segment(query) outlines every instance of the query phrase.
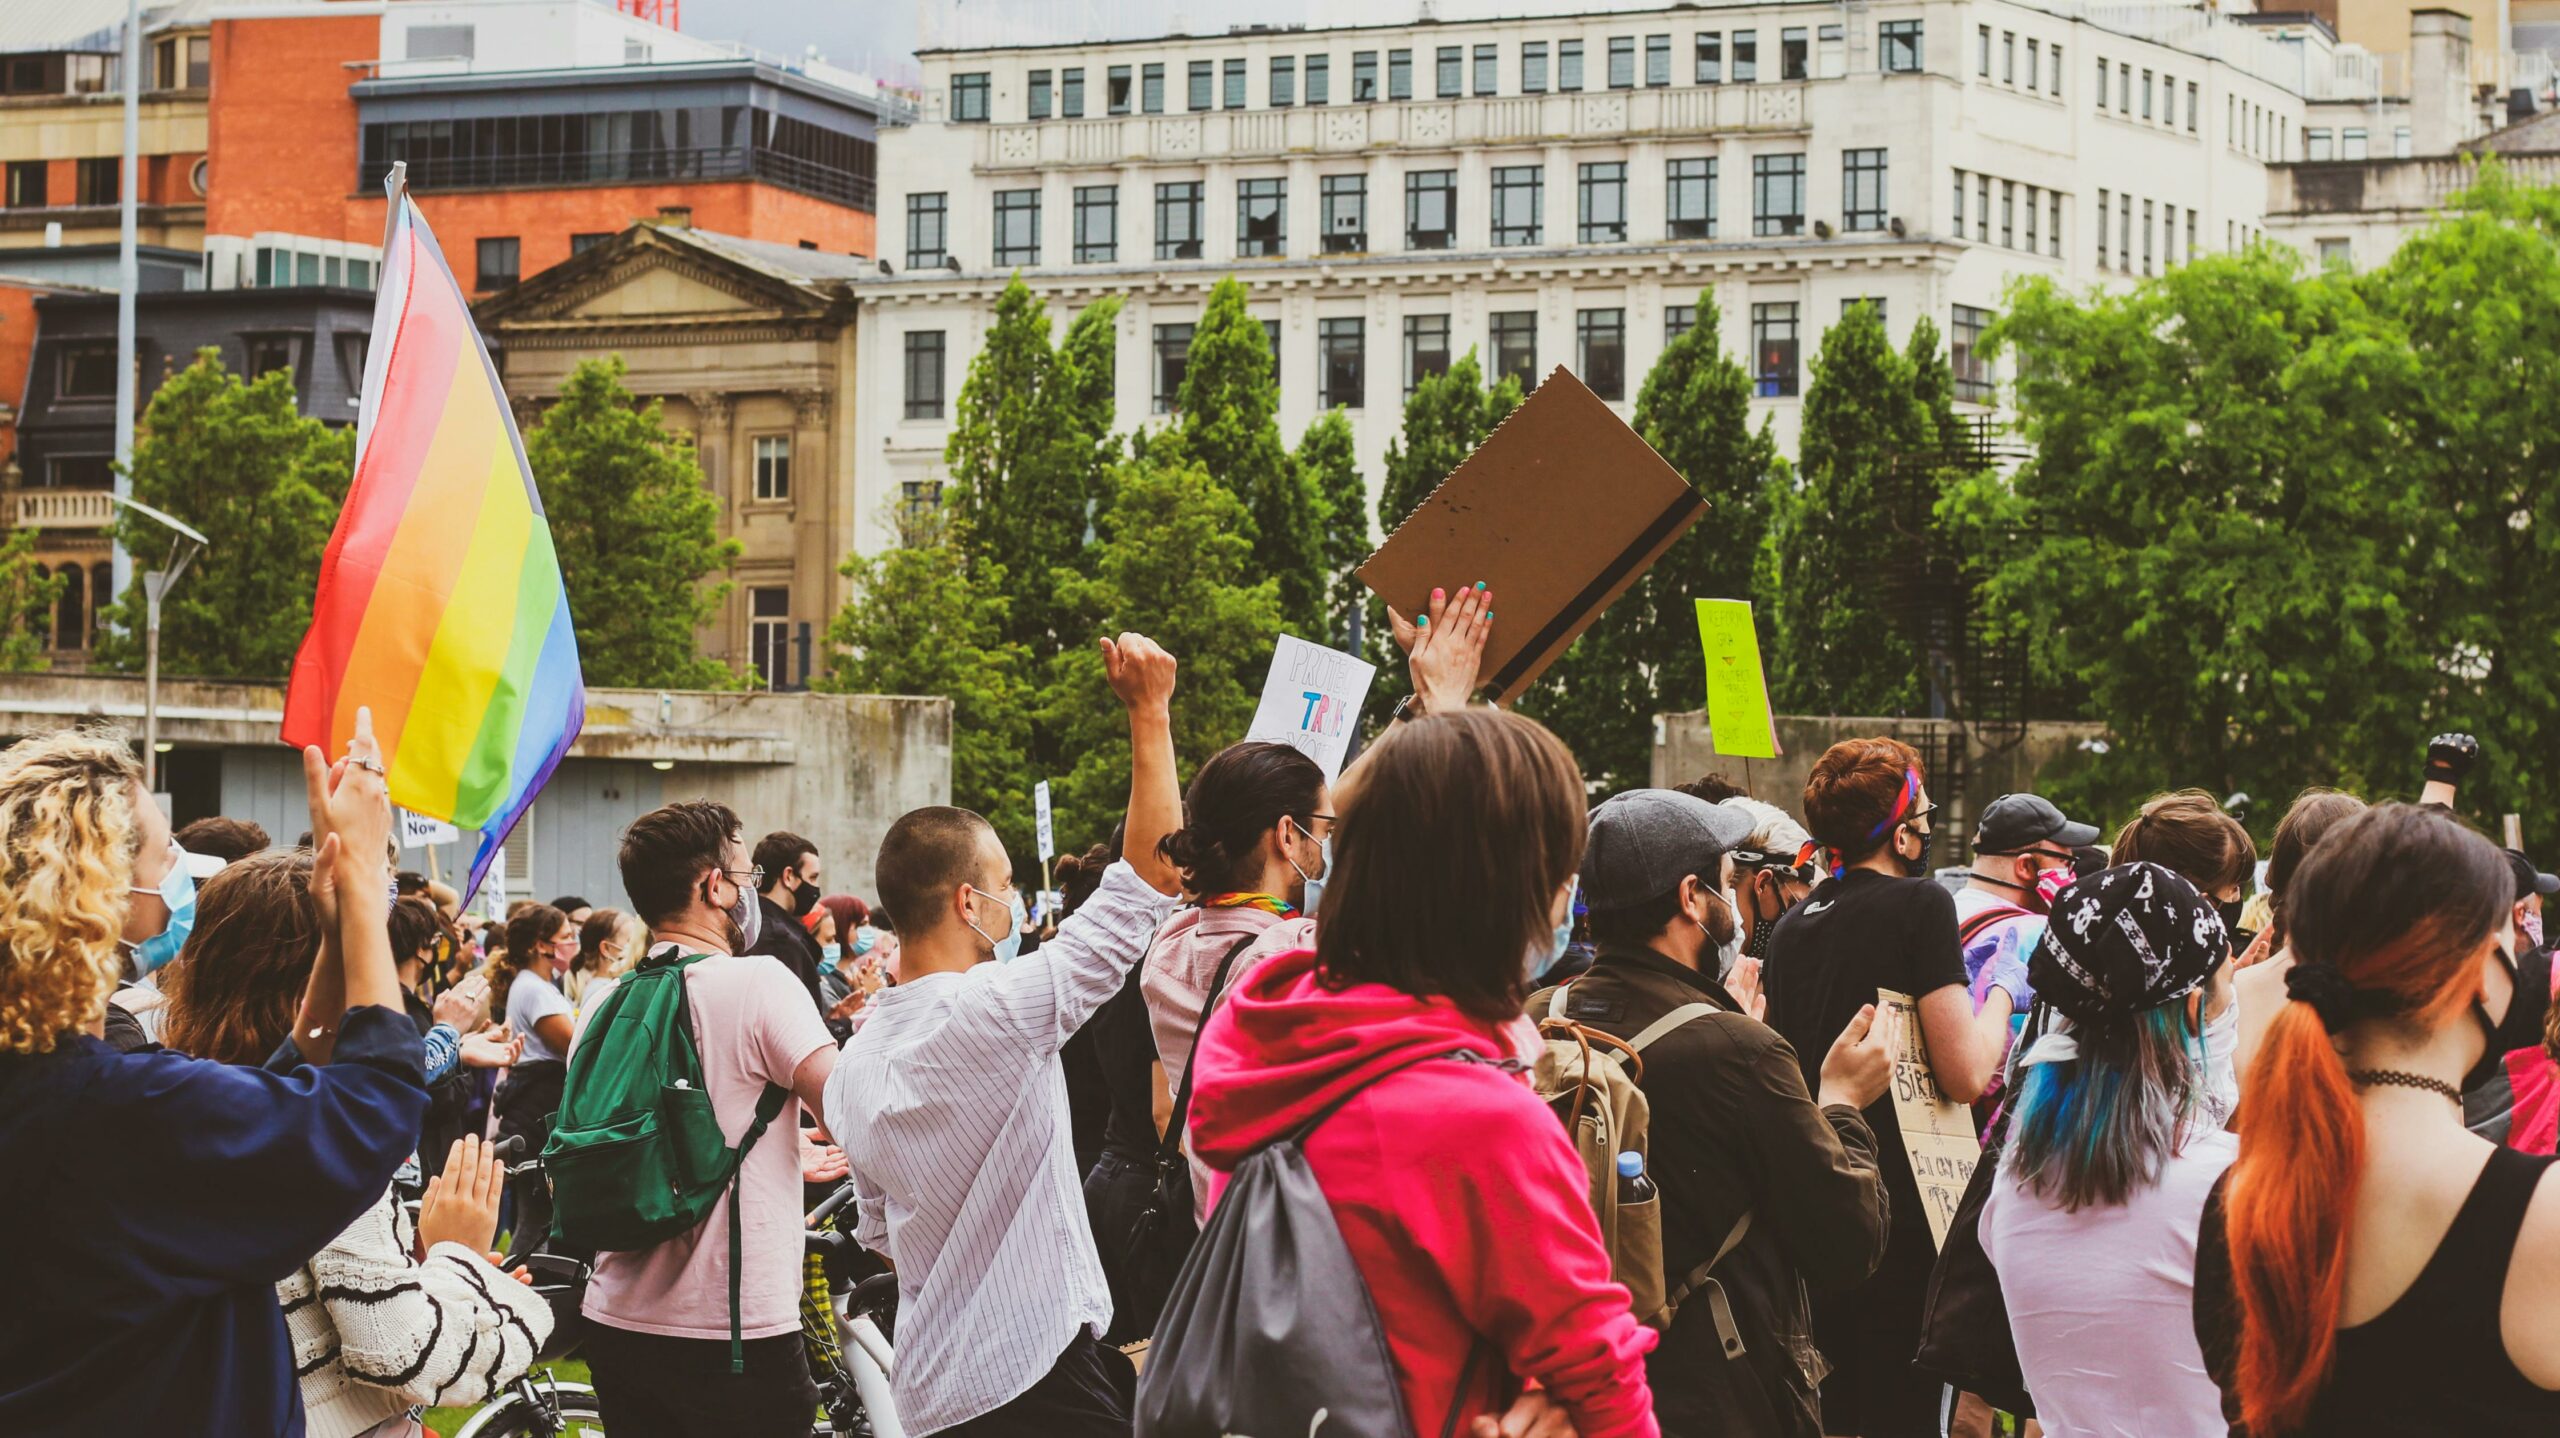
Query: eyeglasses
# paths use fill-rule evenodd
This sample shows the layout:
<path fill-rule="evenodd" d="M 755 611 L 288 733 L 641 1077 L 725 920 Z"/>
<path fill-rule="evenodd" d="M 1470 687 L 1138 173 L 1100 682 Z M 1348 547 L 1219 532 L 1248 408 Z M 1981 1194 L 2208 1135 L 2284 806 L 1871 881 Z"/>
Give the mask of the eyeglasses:
<path fill-rule="evenodd" d="M 744 886 L 751 891 L 760 892 L 765 885 L 765 872 L 761 866 L 755 866 L 745 870 L 722 869 L 718 871 L 736 880 L 742 878 L 746 880 Z"/>

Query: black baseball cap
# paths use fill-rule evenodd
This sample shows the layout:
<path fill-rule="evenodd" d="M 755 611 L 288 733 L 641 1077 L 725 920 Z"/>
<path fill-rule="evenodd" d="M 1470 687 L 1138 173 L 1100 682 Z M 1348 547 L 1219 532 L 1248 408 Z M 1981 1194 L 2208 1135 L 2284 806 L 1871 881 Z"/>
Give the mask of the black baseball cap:
<path fill-rule="evenodd" d="M 2093 825 L 2071 822 L 2048 800 L 2031 792 L 2001 795 L 1986 807 L 1976 831 L 1973 847 L 1977 854 L 2001 855 L 2022 853 L 2040 843 L 2050 842 L 2063 849 L 2076 849 L 2095 843 L 2100 831 Z"/>
<path fill-rule="evenodd" d="M 2539 871 L 2531 859 L 2519 849 L 2508 848 L 2504 850 L 2515 876 L 2517 901 L 2536 894 L 2547 897 L 2560 893 L 2560 876 Z"/>

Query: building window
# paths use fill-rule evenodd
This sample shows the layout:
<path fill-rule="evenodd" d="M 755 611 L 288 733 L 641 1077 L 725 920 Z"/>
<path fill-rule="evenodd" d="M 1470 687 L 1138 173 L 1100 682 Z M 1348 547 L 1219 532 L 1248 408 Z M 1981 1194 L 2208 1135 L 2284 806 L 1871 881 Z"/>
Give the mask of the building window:
<path fill-rule="evenodd" d="M 1634 36 L 1616 36 L 1607 41 L 1607 86 L 1611 89 L 1632 89 L 1635 82 Z"/>
<path fill-rule="evenodd" d="M 1989 363 L 1980 350 L 1983 335 L 1994 317 L 1991 311 L 1958 304 L 1953 307 L 1949 354 L 1956 398 L 1961 401 L 1989 404 L 1994 397 Z"/>
<path fill-rule="evenodd" d="M 2096 86 L 2095 103 L 2097 110 L 2104 111 L 2108 106 L 2110 63 L 2102 57 L 2097 57 L 2095 61 L 2097 82 Z"/>
<path fill-rule="evenodd" d="M 1843 228 L 1847 231 L 1879 231 L 1885 228 L 1888 216 L 1887 150 L 1876 148 L 1843 151 Z"/>
<path fill-rule="evenodd" d="M 1110 263 L 1116 261 L 1117 208 L 1118 189 L 1115 185 L 1076 187 L 1073 196 L 1073 259 L 1075 263 Z"/>
<path fill-rule="evenodd" d="M 2350 240 L 2343 238 L 2322 238 L 2317 241 L 2317 257 L 2319 265 L 2324 269 L 2344 269 L 2352 267 L 2352 249 Z"/>
<path fill-rule="evenodd" d="M 1203 257 L 1203 181 L 1157 183 L 1155 203 L 1155 259 L 1198 259 Z"/>
<path fill-rule="evenodd" d="M 2048 194 L 2048 207 L 2047 252 L 2051 258 L 2062 257 L 2063 201 L 2059 191 Z"/>
<path fill-rule="evenodd" d="M 1731 79 L 1737 83 L 1755 83 L 1757 78 L 1756 49 L 1756 31 L 1738 30 L 1731 34 Z"/>
<path fill-rule="evenodd" d="M 1412 53 L 1408 48 L 1389 51 L 1388 64 L 1388 99 L 1392 101 L 1406 101 L 1412 99 Z"/>
<path fill-rule="evenodd" d="M 1871 310 L 1880 328 L 1887 324 L 1886 298 L 1878 296 L 1851 296 L 1843 299 L 1841 305 L 1841 316 L 1845 320 L 1856 310 L 1863 306 Z"/>
<path fill-rule="evenodd" d="M 2041 67 L 2041 41 L 2030 36 L 2025 45 L 2025 57 L 2024 88 L 2031 93 L 2041 88 L 2039 78 Z"/>
<path fill-rule="evenodd" d="M 1697 325 L 1697 309 L 1696 305 L 1683 304 L 1665 306 L 1665 347 L 1673 343 Z"/>
<path fill-rule="evenodd" d="M 1188 66 L 1187 109 L 1194 112 L 1205 111 L 1212 107 L 1215 78 L 1215 63 L 1208 60 L 1194 60 Z"/>
<path fill-rule="evenodd" d="M 1159 414 L 1169 414 L 1175 411 L 1187 370 L 1188 352 L 1195 326 L 1189 323 L 1154 325 L 1155 381 L 1152 410 Z"/>
<path fill-rule="evenodd" d="M 2146 199 L 2142 204 L 2142 273 L 2146 276 L 2152 275 L 2154 262 L 2153 229 L 2156 202 Z"/>
<path fill-rule="evenodd" d="M 1408 250 L 1446 250 L 1453 247 L 1456 227 L 1456 172 L 1451 170 L 1408 172 L 1406 177 L 1407 245 Z"/>
<path fill-rule="evenodd" d="M 2185 255 L 2190 262 L 2197 256 L 2198 213 L 2194 210 L 2189 208 L 2186 212 L 2185 241 Z"/>
<path fill-rule="evenodd" d="M 1668 161 L 1666 207 L 1670 238 L 1695 239 L 1713 238 L 1716 232 L 1716 201 L 1717 161 L 1712 158 L 1687 158 Z"/>
<path fill-rule="evenodd" d="M 1532 311 L 1496 312 L 1489 316 L 1493 367 L 1491 382 L 1498 383 L 1505 375 L 1518 379 L 1524 392 L 1536 388 L 1536 312 Z"/>
<path fill-rule="evenodd" d="M 2119 265 L 2129 271 L 2132 267 L 2132 228 L 2133 202 L 2130 196 L 2119 194 L 2118 200 L 2119 228 L 2117 236 Z"/>
<path fill-rule="evenodd" d="M 1988 177 L 1977 177 L 1975 198 L 1976 204 L 1976 240 L 1987 243 L 1990 239 L 1991 181 Z"/>
<path fill-rule="evenodd" d="M 117 349 L 111 345 L 79 345 L 61 349 L 55 397 L 63 400 L 106 398 L 114 398 L 117 381 Z"/>
<path fill-rule="evenodd" d="M 6 203 L 8 208 L 42 208 L 48 204 L 48 165 L 44 160 L 10 162 L 6 168 Z"/>
<path fill-rule="evenodd" d="M 750 587 L 750 658 L 766 689 L 791 688 L 791 644 L 788 587 Z"/>
<path fill-rule="evenodd" d="M 1799 366 L 1798 307 L 1794 302 L 1755 303 L 1750 311 L 1756 394 L 1764 399 L 1797 395 Z"/>
<path fill-rule="evenodd" d="M 1670 36 L 1666 34 L 1646 36 L 1645 51 L 1645 82 L 1648 87 L 1667 87 L 1671 82 Z"/>
<path fill-rule="evenodd" d="M 578 232 L 571 235 L 571 251 L 573 256 L 582 254 L 613 239 L 614 232 Z M 354 270 L 364 262 L 350 262 L 349 283 L 361 286 Z"/>
<path fill-rule="evenodd" d="M 982 123 L 989 120 L 991 95 L 990 75 L 985 72 L 954 74 L 950 90 L 951 120 L 956 123 Z"/>
<path fill-rule="evenodd" d="M 1085 71 L 1081 68 L 1068 68 L 1063 71 L 1061 77 L 1059 113 L 1063 118 L 1076 119 L 1083 118 L 1085 111 Z"/>
<path fill-rule="evenodd" d="M 2038 239 L 2040 202 L 2037 188 L 2033 186 L 2024 186 L 2024 250 L 2030 254 L 2040 253 Z"/>
<path fill-rule="evenodd" d="M 1803 230 L 1805 169 L 1803 154 L 1759 155 L 1753 158 L 1754 233 L 1759 237 L 1799 235 Z"/>
<path fill-rule="evenodd" d="M 787 501 L 790 497 L 791 438 L 787 435 L 761 435 L 753 439 L 754 479 L 754 498 L 759 501 Z M 910 334 L 910 343 L 916 337 Z"/>
<path fill-rule="evenodd" d="M 2403 126 L 2395 129 L 2393 137 L 2393 158 L 2404 159 L 2413 157 L 2413 130 L 2409 127 Z"/>
<path fill-rule="evenodd" d="M 1106 107 L 1109 115 L 1129 115 L 1132 107 L 1131 81 L 1132 75 L 1131 66 L 1122 65 L 1108 67 L 1106 81 Z"/>
<path fill-rule="evenodd" d="M 1548 88 L 1549 53 L 1547 41 L 1522 43 L 1520 55 L 1520 89 L 1522 94 L 1543 94 Z"/>
<path fill-rule="evenodd" d="M 1883 22 L 1879 28 L 1882 56 L 1882 68 L 1885 73 L 1917 73 L 1923 69 L 1923 21 L 1914 19 Z"/>
<path fill-rule="evenodd" d="M 993 219 L 993 263 L 998 269 L 1039 263 L 1041 236 L 1041 192 L 1036 189 L 995 191 Z"/>
<path fill-rule="evenodd" d="M 476 288 L 483 292 L 505 289 L 517 283 L 520 277 L 520 245 L 518 237 L 490 237 L 478 239 L 476 247 Z"/>
<path fill-rule="evenodd" d="M 99 490 L 112 489 L 115 480 L 112 455 L 101 453 L 81 455 L 54 455 L 47 462 L 47 471 L 42 483 L 47 487 L 60 489 Z"/>
<path fill-rule="evenodd" d="M 1275 56 L 1270 61 L 1267 104 L 1275 108 L 1286 108 L 1295 104 L 1296 72 L 1295 57 Z"/>
<path fill-rule="evenodd" d="M 1579 167 L 1577 200 L 1578 214 L 1578 240 L 1582 243 L 1618 243 L 1627 239 L 1625 194 L 1626 188 L 1626 167 L 1623 162 L 1586 163 Z"/>
<path fill-rule="evenodd" d="M 1800 27 L 1786 27 L 1781 31 L 1781 79 L 1791 81 L 1808 79 L 1810 71 L 1810 52 L 1807 29 Z"/>
<path fill-rule="evenodd" d="M 2110 267 L 2109 233 L 2107 221 L 2110 213 L 2110 190 L 2100 189 L 2097 193 L 2097 205 L 2098 219 L 2096 244 L 2097 268 L 2103 270 Z"/>
<path fill-rule="evenodd" d="M 1281 377 L 1281 321 L 1265 319 L 1260 322 L 1264 335 L 1273 381 L 1276 387 Z"/>
<path fill-rule="evenodd" d="M 941 420 L 945 413 L 945 331 L 908 331 L 904 337 L 904 418 L 912 420 Z"/>
<path fill-rule="evenodd" d="M 1225 60 L 1222 65 L 1222 108 L 1232 110 L 1245 108 L 1247 103 L 1247 78 L 1246 61 L 1240 58 Z"/>
<path fill-rule="evenodd" d="M 1564 92 L 1577 92 L 1584 89 L 1583 42 L 1579 40 L 1562 40 L 1557 43 L 1557 90 Z"/>
<path fill-rule="evenodd" d="M 2362 127 L 2350 127 L 2341 130 L 2340 158 L 2349 161 L 2361 161 L 2369 158 L 2368 131 Z"/>
<path fill-rule="evenodd" d="M 1351 102 L 1356 103 L 1371 103 L 1379 99 L 1376 51 L 1355 51 L 1352 58 L 1351 81 Z"/>
<path fill-rule="evenodd" d="M 1977 72 L 1979 77 L 1988 79 L 1992 72 L 1992 28 L 1988 25 L 1978 25 Z"/>
<path fill-rule="evenodd" d="M 1142 111 L 1148 114 L 1162 114 L 1165 110 L 1165 66 L 1161 63 L 1145 63 L 1141 68 L 1140 98 Z"/>
<path fill-rule="evenodd" d="M 282 371 L 298 381 L 297 346 L 293 337 L 280 335 L 248 337 L 246 375 L 252 381 L 271 372 Z"/>
<path fill-rule="evenodd" d="M 948 255 L 947 193 L 910 194 L 907 201 L 907 268 L 911 270 L 942 266 Z"/>
<path fill-rule="evenodd" d="M 1498 46 L 1494 44 L 1479 44 L 1474 47 L 1473 55 L 1472 92 L 1478 96 L 1491 96 L 1498 93 Z"/>
<path fill-rule="evenodd" d="M 2305 130 L 2305 159 L 2316 163 L 2334 159 L 2333 132 L 2326 128 L 2313 128 Z"/>
<path fill-rule="evenodd" d="M 2142 71 L 2141 105 L 2140 114 L 2142 119 L 2148 121 L 2154 118 L 2154 76 L 2152 70 L 2146 69 Z"/>
<path fill-rule="evenodd" d="M 2003 84 L 2015 86 L 2017 79 L 2016 66 L 2017 50 L 2015 33 L 2004 31 L 2002 35 L 2001 78 Z"/>
<path fill-rule="evenodd" d="M 1308 55 L 1304 62 L 1305 96 L 1306 103 L 1312 107 L 1329 104 L 1329 55 Z"/>
<path fill-rule="evenodd" d="M 2015 183 L 2004 179 L 2001 183 L 2001 208 L 2000 213 L 2001 243 L 2004 248 L 2015 248 Z"/>
<path fill-rule="evenodd" d="M 1534 246 L 1540 243 L 1542 226 L 1543 170 L 1540 166 L 1495 167 L 1492 173 L 1492 194 L 1491 241 L 1494 247 Z"/>
<path fill-rule="evenodd" d="M 82 206 L 103 206 L 119 204 L 122 161 L 120 156 L 80 158 L 76 163 L 75 180 L 75 203 Z"/>
<path fill-rule="evenodd" d="M 1052 106 L 1052 71 L 1043 69 L 1029 72 L 1026 111 L 1026 118 L 1034 122 L 1050 118 Z"/>
<path fill-rule="evenodd" d="M 1329 410 L 1336 407 L 1362 408 L 1364 387 L 1363 320 L 1357 317 L 1337 317 L 1319 319 L 1319 410 Z"/>
<path fill-rule="evenodd" d="M 1694 39 L 1694 83 L 1704 85 L 1721 83 L 1723 59 L 1722 36 L 1720 32 L 1698 32 Z"/>
<path fill-rule="evenodd" d="M 2132 68 L 2129 63 L 2118 63 L 2118 113 L 2128 116 L 2132 115 L 2131 84 Z"/>
<path fill-rule="evenodd" d="M 1623 308 L 1580 310 L 1577 315 L 1576 335 L 1578 368 L 1581 379 L 1600 398 L 1611 401 L 1623 400 L 1625 387 L 1625 332 Z"/>
<path fill-rule="evenodd" d="M 2186 130 L 2190 133 L 2197 133 L 2199 122 L 2199 86 L 2197 82 L 2191 81 L 2186 83 Z"/>
<path fill-rule="evenodd" d="M 1450 364 L 1450 317 L 1445 314 L 1432 315 L 1407 315 L 1404 320 L 1405 375 L 1404 392 L 1408 399 L 1424 379 L 1446 374 Z"/>
<path fill-rule="evenodd" d="M 2049 93 L 2059 99 L 2063 93 L 2063 77 L 2064 51 L 2060 43 L 2050 46 L 2050 62 L 2047 73 Z"/>
<path fill-rule="evenodd" d="M 1464 46 L 1438 46 L 1435 58 L 1435 92 L 1438 98 L 1454 98 L 1463 95 L 1465 75 L 1465 59 Z"/>
<path fill-rule="evenodd" d="M 1361 253 L 1367 250 L 1365 174 L 1320 176 L 1320 207 L 1323 230 L 1322 246 L 1324 253 Z"/>
<path fill-rule="evenodd" d="M 1237 183 L 1238 230 L 1237 253 L 1239 257 L 1276 257 L 1285 254 L 1285 181 L 1277 178 L 1241 180 Z"/>

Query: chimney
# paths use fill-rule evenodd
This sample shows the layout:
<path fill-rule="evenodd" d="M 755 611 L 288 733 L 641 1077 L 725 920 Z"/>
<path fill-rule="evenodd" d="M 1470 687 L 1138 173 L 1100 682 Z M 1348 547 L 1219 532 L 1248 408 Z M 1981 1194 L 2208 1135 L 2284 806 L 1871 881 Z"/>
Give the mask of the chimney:
<path fill-rule="evenodd" d="M 2471 20 L 2463 12 L 2438 8 L 2412 12 L 2410 53 L 2412 136 L 2414 154 L 2419 157 L 2446 156 L 2473 136 L 2475 108 L 2470 74 L 2471 52 Z"/>
<path fill-rule="evenodd" d="M 684 229 L 689 228 L 692 220 L 692 210 L 690 206 L 674 205 L 661 205 L 658 210 L 658 223 L 664 227 Z"/>

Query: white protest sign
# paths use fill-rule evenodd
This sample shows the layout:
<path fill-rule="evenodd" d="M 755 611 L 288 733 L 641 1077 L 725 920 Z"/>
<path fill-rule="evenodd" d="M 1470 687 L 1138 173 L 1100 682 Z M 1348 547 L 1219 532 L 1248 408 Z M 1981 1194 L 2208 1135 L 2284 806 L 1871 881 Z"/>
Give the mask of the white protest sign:
<path fill-rule="evenodd" d="M 1896 1114 L 1935 1247 L 1940 1247 L 1982 1153 L 1969 1109 L 1945 1097 L 1935 1084 L 1912 996 L 1879 988 L 1876 1024 L 1886 1025 L 1892 1061 L 1891 1091 Z"/>
<path fill-rule="evenodd" d="M 478 892 L 484 914 L 493 920 L 503 916 L 507 905 L 508 872 L 505 848 L 502 842 L 491 855 L 489 867 L 485 872 Z"/>
<path fill-rule="evenodd" d="M 404 809 L 397 809 L 399 844 L 405 850 L 458 841 L 459 832 L 455 826 L 448 822 L 416 814 Z"/>
<path fill-rule="evenodd" d="M 1049 781 L 1042 780 L 1035 787 L 1035 823 L 1038 857 L 1044 865 L 1055 856 L 1051 791 Z"/>
<path fill-rule="evenodd" d="M 1299 749 L 1320 764 L 1329 784 L 1337 778 L 1346 760 L 1362 703 L 1374 679 L 1376 667 L 1358 658 L 1284 634 L 1278 639 L 1273 662 L 1247 740 L 1286 743 Z"/>

